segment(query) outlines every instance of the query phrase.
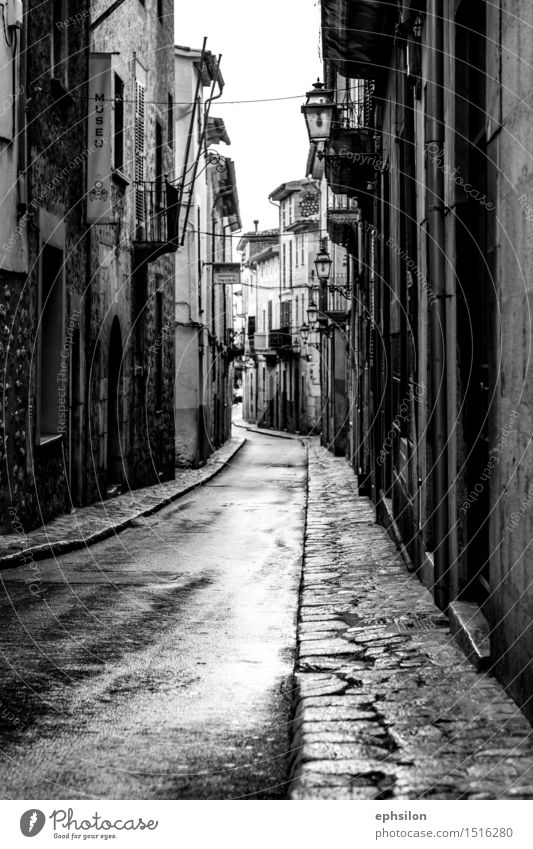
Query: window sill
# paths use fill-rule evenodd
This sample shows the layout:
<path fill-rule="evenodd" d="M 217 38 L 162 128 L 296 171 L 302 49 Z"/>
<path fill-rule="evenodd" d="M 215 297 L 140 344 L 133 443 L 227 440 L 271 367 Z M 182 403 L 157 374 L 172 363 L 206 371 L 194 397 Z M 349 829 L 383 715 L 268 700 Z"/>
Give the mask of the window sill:
<path fill-rule="evenodd" d="M 114 169 L 112 172 L 112 177 L 113 181 L 117 183 L 120 188 L 124 189 L 130 185 L 130 181 L 120 169 Z"/>
<path fill-rule="evenodd" d="M 40 446 L 47 445 L 52 443 L 61 441 L 63 438 L 63 434 L 59 433 L 55 433 L 53 434 L 42 434 L 37 437 L 37 445 Z"/>

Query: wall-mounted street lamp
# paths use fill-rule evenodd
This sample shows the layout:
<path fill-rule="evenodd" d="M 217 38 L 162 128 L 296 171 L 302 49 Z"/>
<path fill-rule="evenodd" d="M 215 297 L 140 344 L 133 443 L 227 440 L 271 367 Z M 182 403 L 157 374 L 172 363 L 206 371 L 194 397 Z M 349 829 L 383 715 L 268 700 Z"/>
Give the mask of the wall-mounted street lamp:
<path fill-rule="evenodd" d="M 299 357 L 299 356 L 301 352 L 301 346 L 299 342 L 300 341 L 295 341 L 292 346 L 292 350 L 295 355 Z"/>
<path fill-rule="evenodd" d="M 318 253 L 314 262 L 318 276 L 324 286 L 331 292 L 336 292 L 346 299 L 351 299 L 351 289 L 348 283 L 345 287 L 340 287 L 334 284 L 329 283 L 330 274 L 331 274 L 332 261 L 328 253 L 325 248 L 321 248 Z M 320 323 L 317 309 L 314 321 Z M 312 328 L 313 322 L 308 312 L 308 316 L 309 322 Z M 312 304 L 309 305 L 311 309 Z"/>
<path fill-rule="evenodd" d="M 313 299 L 313 301 L 311 301 L 307 310 L 307 315 L 310 328 L 314 330 L 318 324 L 318 308 L 316 304 Z"/>
<path fill-rule="evenodd" d="M 304 323 L 304 324 L 301 325 L 300 330 L 300 335 L 302 340 L 304 344 L 307 344 L 309 337 L 310 330 L 308 325 Z"/>
<path fill-rule="evenodd" d="M 318 278 L 326 284 L 329 279 L 331 271 L 332 261 L 328 252 L 323 248 L 318 252 L 314 262 Z"/>
<path fill-rule="evenodd" d="M 313 85 L 313 89 L 306 94 L 307 99 L 301 110 L 304 115 L 309 136 L 310 142 L 316 145 L 322 143 L 329 141 L 335 106 L 333 95 L 333 90 L 324 90 L 324 84 L 318 80 Z M 319 150 L 318 157 L 323 158 L 324 154 Z"/>

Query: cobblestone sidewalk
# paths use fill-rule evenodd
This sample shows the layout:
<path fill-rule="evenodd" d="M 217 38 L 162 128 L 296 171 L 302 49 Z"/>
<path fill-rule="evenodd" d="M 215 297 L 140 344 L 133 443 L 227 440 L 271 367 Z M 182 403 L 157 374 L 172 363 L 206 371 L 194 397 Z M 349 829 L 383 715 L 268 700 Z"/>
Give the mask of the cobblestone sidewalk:
<path fill-rule="evenodd" d="M 452 640 L 446 618 L 435 606 L 431 596 L 414 575 L 408 573 L 397 550 L 384 529 L 375 523 L 373 504 L 357 494 L 355 477 L 344 459 L 332 457 L 314 441 L 309 446 L 309 498 L 299 630 L 291 799 L 460 799 L 533 798 L 533 729 L 495 679 L 475 671 Z"/>
<path fill-rule="evenodd" d="M 60 516 L 50 521 L 46 525 L 28 533 L 17 533 L 0 536 L 0 569 L 17 565 L 30 557 L 34 559 L 41 559 L 75 549 L 92 545 L 129 527 L 134 520 L 150 515 L 194 489 L 206 483 L 225 467 L 245 442 L 245 438 L 239 437 L 230 439 L 212 455 L 203 468 L 176 470 L 176 479 L 152 486 L 130 491 L 117 497 L 75 510 L 73 513 Z"/>

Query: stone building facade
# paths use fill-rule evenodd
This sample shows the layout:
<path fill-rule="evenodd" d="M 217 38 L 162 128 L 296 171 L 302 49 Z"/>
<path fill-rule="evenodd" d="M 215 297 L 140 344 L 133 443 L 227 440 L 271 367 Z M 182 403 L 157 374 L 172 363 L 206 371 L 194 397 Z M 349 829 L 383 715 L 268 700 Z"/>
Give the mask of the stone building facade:
<path fill-rule="evenodd" d="M 103 59 L 110 92 L 110 134 L 105 163 L 110 175 L 111 213 L 96 220 L 90 230 L 90 265 L 87 296 L 90 312 L 91 337 L 88 341 L 91 467 L 87 481 L 89 501 L 106 494 L 109 489 L 148 485 L 174 476 L 174 337 L 174 254 L 177 249 L 174 201 L 174 115 L 173 4 L 126 0 L 109 15 L 107 2 L 94 2 L 91 23 L 91 54 Z"/>
<path fill-rule="evenodd" d="M 47 1 L 23 3 L 21 20 L 8 20 L 0 55 L 3 66 L 14 70 L 3 79 L 0 137 L 2 288 L 0 364 L 3 376 L 3 410 L 0 476 L 0 529 L 6 533 L 27 531 L 58 514 L 120 491 L 173 476 L 174 470 L 173 407 L 174 355 L 173 333 L 167 333 L 173 317 L 173 261 L 164 255 L 174 251 L 172 209 L 175 198 L 165 181 L 173 179 L 172 97 L 174 88 L 173 4 L 124 0 L 120 4 Z M 9 3 L 11 16 L 19 7 Z M 95 199 L 99 213 L 90 212 Z"/>
<path fill-rule="evenodd" d="M 356 208 L 345 216 L 328 210 L 328 229 L 334 241 L 348 248 L 352 298 L 346 313 L 347 404 L 352 413 L 346 453 L 357 474 L 361 491 L 370 494 L 413 567 L 449 616 L 455 633 L 477 666 L 496 673 L 531 718 L 533 685 L 532 587 L 528 551 L 533 531 L 531 479 L 531 394 L 527 377 L 531 336 L 531 237 L 530 121 L 522 106 L 531 85 L 531 39 L 521 37 L 533 23 L 531 4 L 472 0 L 406 0 L 398 4 L 325 0 L 322 5 L 326 90 L 332 91 L 336 106 L 330 139 L 326 142 L 325 178 L 335 198 L 348 198 Z"/>
<path fill-rule="evenodd" d="M 89 10 L 85 2 L 71 2 L 67 16 L 74 16 L 76 26 L 62 30 L 63 15 L 57 3 L 24 3 L 21 20 L 10 20 L 2 35 L 1 66 L 15 72 L 3 74 L 4 95 L 0 146 L 2 258 L 0 276 L 2 293 L 0 358 L 3 386 L 0 482 L 0 529 L 5 533 L 22 532 L 71 507 L 85 434 L 82 421 L 73 414 L 73 399 L 81 366 L 85 312 L 82 304 L 88 259 L 88 241 L 85 223 L 83 174 L 86 146 L 86 70 L 88 47 Z"/>

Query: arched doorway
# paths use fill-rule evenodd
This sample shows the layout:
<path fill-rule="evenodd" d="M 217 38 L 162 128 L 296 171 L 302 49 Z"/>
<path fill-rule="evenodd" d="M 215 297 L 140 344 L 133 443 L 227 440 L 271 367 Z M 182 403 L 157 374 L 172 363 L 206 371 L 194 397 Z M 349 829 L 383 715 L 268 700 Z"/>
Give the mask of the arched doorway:
<path fill-rule="evenodd" d="M 119 484 L 123 481 L 123 467 L 121 429 L 121 405 L 122 401 L 121 382 L 123 355 L 122 341 L 119 320 L 115 317 L 112 326 L 110 336 L 108 358 L 107 424 L 107 486 Z"/>

